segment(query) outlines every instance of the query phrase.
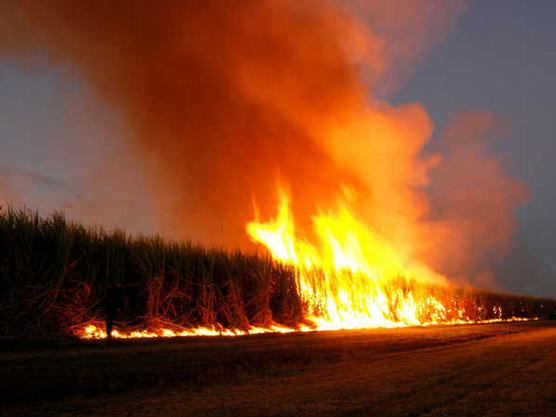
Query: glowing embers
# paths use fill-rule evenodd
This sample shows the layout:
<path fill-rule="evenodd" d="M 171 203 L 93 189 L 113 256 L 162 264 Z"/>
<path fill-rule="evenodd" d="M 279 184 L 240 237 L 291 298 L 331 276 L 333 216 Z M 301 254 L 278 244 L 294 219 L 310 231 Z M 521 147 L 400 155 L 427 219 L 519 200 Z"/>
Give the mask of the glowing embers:
<path fill-rule="evenodd" d="M 268 327 L 252 327 L 246 330 L 236 329 L 225 329 L 214 326 L 210 327 L 182 328 L 172 327 L 155 327 L 151 326 L 144 329 L 129 330 L 113 329 L 111 333 L 111 337 L 117 339 L 157 338 L 168 338 L 198 336 L 239 336 L 269 333 L 289 333 L 297 331 L 310 331 L 311 329 L 305 326 L 295 329 L 278 325 L 272 325 Z M 73 334 L 82 339 L 103 339 L 107 338 L 104 322 L 94 322 L 75 327 L 73 330 Z"/>

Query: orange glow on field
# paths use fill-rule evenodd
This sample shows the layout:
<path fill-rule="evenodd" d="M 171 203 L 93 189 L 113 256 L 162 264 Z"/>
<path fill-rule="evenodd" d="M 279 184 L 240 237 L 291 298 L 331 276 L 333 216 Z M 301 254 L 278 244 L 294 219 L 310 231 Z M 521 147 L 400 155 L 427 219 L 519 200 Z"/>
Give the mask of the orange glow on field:
<path fill-rule="evenodd" d="M 187 328 L 181 329 L 161 327 L 147 329 L 126 331 L 113 328 L 111 337 L 117 339 L 156 338 L 168 338 L 198 336 L 239 336 L 269 333 L 289 333 L 297 331 L 310 331 L 311 329 L 305 326 L 297 329 L 277 325 L 273 325 L 265 328 L 259 327 L 252 327 L 246 330 L 236 329 L 221 329 L 214 327 L 205 327 Z M 74 334 L 81 339 L 105 339 L 107 335 L 103 322 L 96 322 L 80 326 L 74 329 Z"/>

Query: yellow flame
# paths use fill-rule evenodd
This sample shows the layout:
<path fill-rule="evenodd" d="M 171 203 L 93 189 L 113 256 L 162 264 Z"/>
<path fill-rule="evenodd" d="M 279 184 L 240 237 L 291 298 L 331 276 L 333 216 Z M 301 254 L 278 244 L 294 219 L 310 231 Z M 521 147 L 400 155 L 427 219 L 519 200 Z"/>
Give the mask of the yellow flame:
<path fill-rule="evenodd" d="M 254 221 L 247 224 L 246 229 L 251 238 L 267 247 L 274 259 L 294 266 L 297 272 L 297 288 L 311 318 L 319 329 L 345 329 L 379 327 L 392 327 L 438 323 L 458 323 L 466 322 L 461 313 L 448 307 L 424 289 L 427 283 L 445 284 L 444 279 L 421 265 L 413 264 L 399 255 L 380 234 L 357 220 L 346 207 L 342 207 L 334 214 L 319 214 L 313 217 L 314 232 L 320 245 L 316 246 L 306 240 L 297 238 L 289 197 L 284 191 L 279 191 L 280 201 L 276 218 L 265 223 Z"/>
<path fill-rule="evenodd" d="M 267 222 L 251 221 L 246 226 L 247 232 L 252 239 L 264 245 L 276 261 L 293 266 L 296 274 L 296 289 L 304 304 L 307 319 L 313 323 L 300 325 L 294 328 L 276 324 L 265 327 L 251 327 L 247 329 L 228 329 L 217 327 L 180 328 L 176 326 L 167 327 L 163 324 L 154 324 L 138 330 L 113 329 L 111 336 L 118 339 L 170 337 L 205 336 L 236 336 L 266 333 L 286 333 L 303 331 L 352 329 L 440 324 L 454 324 L 476 322 L 524 321 L 529 319 L 514 317 L 503 319 L 501 306 L 494 306 L 491 314 L 468 317 L 464 307 L 458 305 L 450 295 L 450 289 L 447 280 L 431 271 L 426 266 L 413 262 L 394 250 L 390 243 L 377 231 L 361 222 L 343 205 L 336 213 L 328 214 L 321 213 L 313 217 L 313 229 L 318 245 L 297 236 L 288 194 L 279 189 L 280 202 L 275 218 Z M 100 322 L 89 322 L 74 327 L 72 332 L 81 339 L 102 339 L 107 337 L 104 324 Z M 433 288 L 446 288 L 444 292 L 434 291 Z M 479 305 L 476 312 L 485 312 Z"/>
<path fill-rule="evenodd" d="M 117 339 L 157 338 L 168 338 L 198 336 L 235 336 L 250 335 L 268 333 L 285 333 L 310 331 L 314 329 L 304 326 L 295 329 L 287 327 L 274 324 L 268 327 L 252 327 L 246 330 L 236 329 L 226 329 L 214 327 L 206 327 L 184 328 L 183 329 L 160 327 L 137 330 L 129 330 L 113 329 L 111 333 L 111 337 Z M 76 327 L 73 332 L 78 337 L 82 339 L 104 339 L 108 336 L 103 323 L 95 322 Z"/>

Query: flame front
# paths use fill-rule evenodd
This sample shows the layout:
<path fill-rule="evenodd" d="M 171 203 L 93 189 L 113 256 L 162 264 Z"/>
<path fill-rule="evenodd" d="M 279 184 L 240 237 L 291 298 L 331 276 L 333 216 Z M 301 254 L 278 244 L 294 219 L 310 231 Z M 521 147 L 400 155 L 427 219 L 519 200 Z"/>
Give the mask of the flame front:
<path fill-rule="evenodd" d="M 317 245 L 297 235 L 289 195 L 283 191 L 279 191 L 279 203 L 276 217 L 268 222 L 252 221 L 246 225 L 247 234 L 255 241 L 264 245 L 269 251 L 274 260 L 292 267 L 295 272 L 295 286 L 304 308 L 305 320 L 292 327 L 275 323 L 264 327 L 251 326 L 243 329 L 224 328 L 219 326 L 185 328 L 174 324 L 162 323 L 152 323 L 139 329 L 114 329 L 111 334 L 114 339 L 201 336 L 237 336 L 264 333 L 286 333 L 302 331 L 377 328 L 387 328 L 420 325 L 510 321 L 522 321 L 528 318 L 510 317 L 503 318 L 501 306 L 488 307 L 492 310 L 487 312 L 484 305 L 457 294 L 457 290 L 444 278 L 402 253 L 396 251 L 394 247 L 380 231 L 367 226 L 353 215 L 345 204 L 333 213 L 319 213 L 312 218 L 313 232 Z M 73 327 L 72 332 L 81 339 L 102 339 L 107 337 L 103 322 L 93 321 Z"/>
<path fill-rule="evenodd" d="M 252 327 L 246 330 L 234 329 L 226 329 L 214 327 L 179 328 L 172 328 L 161 326 L 149 329 L 135 330 L 128 331 L 116 329 L 112 330 L 111 337 L 116 339 L 161 338 L 189 337 L 196 336 L 225 336 L 229 337 L 269 333 L 290 333 L 296 331 L 308 331 L 313 330 L 305 326 L 297 329 L 276 325 L 263 328 L 261 327 Z M 74 330 L 74 334 L 83 339 L 105 339 L 107 335 L 103 322 L 95 322 L 77 326 Z"/>
<path fill-rule="evenodd" d="M 439 287 L 447 287 L 447 281 L 424 266 L 414 263 L 398 254 L 384 237 L 355 218 L 345 205 L 333 214 L 321 213 L 313 217 L 313 230 L 319 244 L 315 245 L 297 236 L 289 196 L 283 191 L 279 191 L 280 201 L 276 218 L 266 223 L 255 221 L 246 224 L 247 232 L 252 239 L 266 246 L 274 259 L 295 267 L 297 290 L 305 306 L 308 317 L 319 329 L 347 329 L 381 327 L 393 327 L 442 323 L 459 323 L 471 321 L 464 316 L 464 310 L 443 302 L 433 295 L 432 285 Z"/>

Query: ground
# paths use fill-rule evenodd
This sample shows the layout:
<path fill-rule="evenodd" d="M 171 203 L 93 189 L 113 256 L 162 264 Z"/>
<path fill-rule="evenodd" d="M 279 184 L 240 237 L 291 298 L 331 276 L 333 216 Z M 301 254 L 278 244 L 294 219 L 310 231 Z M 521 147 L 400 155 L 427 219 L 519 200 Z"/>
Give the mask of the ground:
<path fill-rule="evenodd" d="M 279 335 L 265 335 L 235 338 L 199 339 L 66 346 L 55 348 L 5 348 L 0 357 L 1 403 L 1 415 L 12 416 L 374 416 L 556 416 L 556 322 L 529 322 L 476 325 Z"/>

